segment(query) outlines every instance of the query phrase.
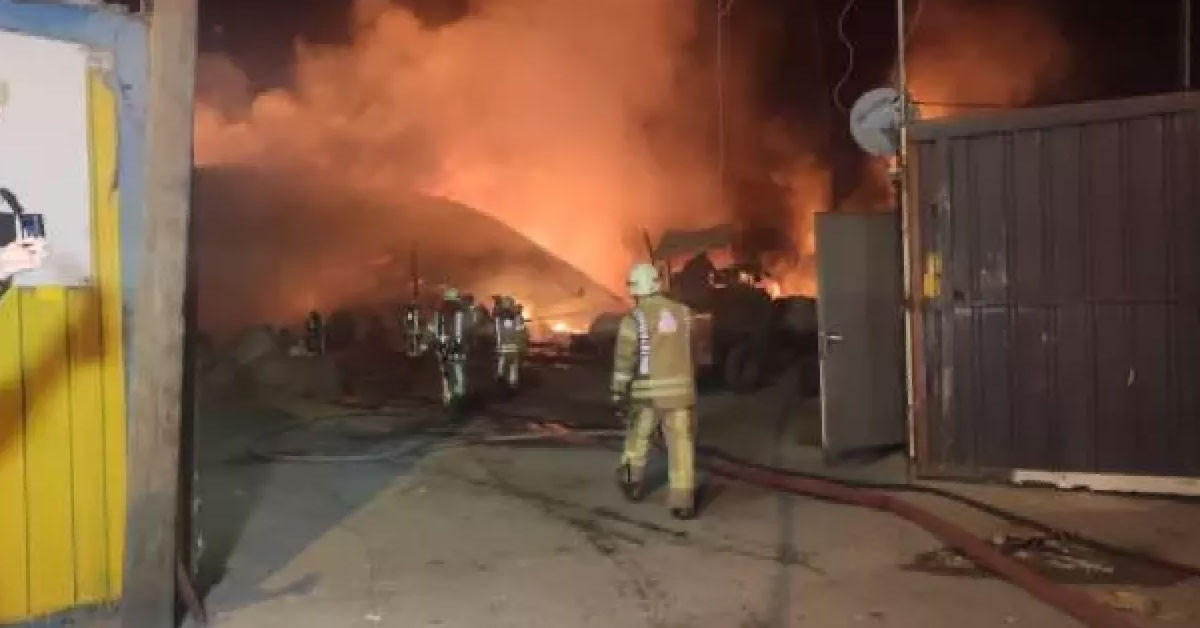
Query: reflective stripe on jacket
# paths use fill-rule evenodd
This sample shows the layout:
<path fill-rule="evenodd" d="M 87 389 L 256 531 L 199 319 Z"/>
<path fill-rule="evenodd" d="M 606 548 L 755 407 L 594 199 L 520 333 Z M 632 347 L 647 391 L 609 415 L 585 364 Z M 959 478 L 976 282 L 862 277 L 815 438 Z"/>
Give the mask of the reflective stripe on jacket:
<path fill-rule="evenodd" d="M 623 397 L 627 395 L 635 403 L 643 403 L 659 409 L 677 409 L 694 406 L 696 395 L 691 350 L 691 312 L 687 307 L 660 295 L 640 299 L 633 311 L 622 319 L 616 341 L 612 382 L 613 396 Z"/>
<path fill-rule="evenodd" d="M 515 312 L 509 311 L 500 311 L 495 314 L 494 325 L 497 352 L 501 354 L 514 354 L 523 352 L 527 341 L 527 333 L 523 318 Z"/>

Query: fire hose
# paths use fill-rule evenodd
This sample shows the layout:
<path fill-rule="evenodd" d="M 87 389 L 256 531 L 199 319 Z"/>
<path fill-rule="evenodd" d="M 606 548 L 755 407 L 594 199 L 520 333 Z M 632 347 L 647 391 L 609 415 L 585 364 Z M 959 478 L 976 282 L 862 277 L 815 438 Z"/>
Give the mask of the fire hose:
<path fill-rule="evenodd" d="M 698 452 L 702 467 L 714 473 L 752 484 L 793 494 L 825 499 L 891 513 L 919 526 L 949 546 L 960 551 L 980 566 L 1006 579 L 1031 595 L 1090 626 L 1098 628 L 1135 628 L 1133 624 L 1112 609 L 1080 592 L 1055 583 L 1035 571 L 1006 555 L 962 528 L 911 503 L 880 492 L 852 487 L 824 480 L 787 475 L 772 469 L 738 461 L 716 450 Z"/>
<path fill-rule="evenodd" d="M 914 504 L 874 490 L 853 487 L 839 482 L 790 474 L 778 469 L 742 461 L 714 447 L 701 446 L 696 448 L 699 466 L 713 473 L 750 484 L 792 494 L 834 501 L 894 514 L 922 528 L 949 546 L 960 551 L 980 566 L 1004 578 L 1036 598 L 1095 628 L 1136 628 L 1134 624 L 1111 608 L 1080 592 L 1055 583 L 1032 569 L 1009 557 L 964 529 Z M 587 435 L 575 433 L 561 424 L 546 424 L 552 427 L 549 434 L 572 443 L 586 441 Z"/>
<path fill-rule="evenodd" d="M 1137 628 L 1115 610 L 1076 590 L 1057 584 L 951 522 L 909 502 L 883 492 L 895 490 L 927 492 L 980 508 L 991 514 L 1047 530 L 1047 526 L 945 491 L 912 485 L 862 485 L 760 465 L 739 459 L 711 446 L 698 446 L 697 465 L 711 473 L 768 489 L 858 506 L 892 514 L 919 526 L 950 547 L 961 552 L 977 564 L 1014 584 L 1035 598 L 1095 628 Z M 508 445 L 521 442 L 557 442 L 577 446 L 602 445 L 604 440 L 621 434 L 619 430 L 574 430 L 560 421 L 529 422 L 530 431 L 513 434 L 491 434 L 472 437 L 453 430 L 421 428 L 413 431 L 413 435 L 443 436 L 452 439 L 433 448 L 479 445 Z M 398 448 L 367 456 L 325 456 L 288 453 L 269 453 L 253 448 L 251 453 L 262 459 L 289 462 L 344 462 L 382 460 L 402 456 L 405 452 Z M 1119 554 L 1130 555 L 1196 575 L 1200 570 L 1110 547 L 1097 541 L 1090 541 L 1092 546 Z"/>

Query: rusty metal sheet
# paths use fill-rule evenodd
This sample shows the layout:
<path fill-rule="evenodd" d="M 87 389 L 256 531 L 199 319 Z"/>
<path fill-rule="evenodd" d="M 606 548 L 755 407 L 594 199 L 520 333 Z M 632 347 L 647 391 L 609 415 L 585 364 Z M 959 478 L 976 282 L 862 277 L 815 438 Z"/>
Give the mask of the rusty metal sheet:
<path fill-rule="evenodd" d="M 955 468 L 974 469 L 978 463 L 978 433 L 982 425 L 975 417 L 981 395 L 978 390 L 977 363 L 974 349 L 977 344 L 975 337 L 974 309 L 954 307 L 953 344 L 954 352 L 952 366 L 952 397 L 949 416 L 945 418 L 950 437 L 946 443 L 944 465 Z"/>
<path fill-rule="evenodd" d="M 1086 126 L 1083 132 L 1081 187 L 1083 192 L 1083 204 L 1088 210 L 1085 223 L 1088 240 L 1089 275 L 1087 283 L 1091 298 L 1100 301 L 1118 301 L 1125 295 L 1126 273 L 1125 225 L 1122 214 L 1123 181 L 1120 126 L 1115 124 Z"/>
<path fill-rule="evenodd" d="M 1122 213 L 1126 218 L 1127 238 L 1127 259 L 1130 284 L 1128 297 L 1139 302 L 1159 301 L 1168 295 L 1168 271 L 1172 237 L 1167 222 L 1169 206 L 1165 195 L 1170 179 L 1164 176 L 1165 169 L 1164 120 L 1160 118 L 1130 121 L 1126 126 L 1127 174 L 1124 201 L 1130 205 Z"/>
<path fill-rule="evenodd" d="M 1123 305 L 1097 305 L 1095 309 L 1095 323 L 1093 341 L 1096 347 L 1095 375 L 1097 382 L 1097 405 L 1095 409 L 1097 434 L 1096 451 L 1097 472 L 1114 472 L 1133 469 L 1135 461 L 1133 456 L 1136 431 L 1130 416 L 1131 404 L 1130 388 L 1133 375 L 1131 361 L 1131 324 L 1130 307 Z"/>
<path fill-rule="evenodd" d="M 975 387 L 978 392 L 977 403 L 971 416 L 976 417 L 979 422 L 976 441 L 979 464 L 986 469 L 1002 469 L 1011 465 L 1013 451 L 1011 397 L 1012 359 L 1013 355 L 1010 334 L 1010 310 L 1002 307 L 979 308 L 976 322 L 978 326 L 976 339 L 978 359 L 977 382 Z"/>
<path fill-rule="evenodd" d="M 1059 435 L 1055 424 L 1058 418 L 1054 412 L 1052 366 L 1052 310 L 1040 307 L 1017 308 L 1014 334 L 1013 409 L 1012 439 L 1015 444 L 1012 464 L 1022 468 L 1041 469 L 1054 467 Z"/>
<path fill-rule="evenodd" d="M 1171 250 L 1171 295 L 1176 300 L 1194 302 L 1200 300 L 1200 246 L 1195 245 L 1200 237 L 1200 213 L 1197 209 L 1200 203 L 1200 147 L 1200 114 L 1171 116 L 1168 137 L 1177 138 L 1169 144 L 1166 152 L 1168 161 L 1168 189 L 1170 214 L 1170 231 L 1173 236 Z"/>
<path fill-rule="evenodd" d="M 973 225 L 977 220 L 975 213 L 964 209 L 974 207 L 974 197 L 972 193 L 973 171 L 969 168 L 971 158 L 969 142 L 961 140 L 950 141 L 951 166 L 946 175 L 950 190 L 950 206 L 949 219 L 950 241 L 947 246 L 954 261 L 947 272 L 951 297 L 956 305 L 966 300 L 976 298 L 974 276 L 975 260 Z"/>
<path fill-rule="evenodd" d="M 1196 456 L 1196 443 L 1200 443 L 1200 390 L 1200 353 L 1196 349 L 1200 344 L 1200 307 L 1181 307 L 1172 309 L 1170 353 L 1172 422 L 1174 426 L 1172 439 L 1173 459 L 1181 462 L 1181 470 L 1188 475 L 1200 475 L 1200 456 Z"/>
<path fill-rule="evenodd" d="M 1048 170 L 1044 148 L 1044 132 L 1031 132 L 1012 137 L 1011 207 L 1013 227 L 1010 247 L 1013 272 L 1011 277 L 1013 297 L 1022 302 L 1043 303 L 1049 299 L 1046 227 L 1049 217 L 1044 204 L 1046 197 L 1044 183 Z"/>
<path fill-rule="evenodd" d="M 1094 335 L 1094 312 L 1090 306 L 1078 304 L 1054 308 L 1053 378 L 1054 402 L 1051 410 L 1057 419 L 1059 449 L 1054 468 L 1065 471 L 1082 471 L 1095 469 L 1096 435 L 1096 381 L 1094 375 L 1095 352 Z"/>
<path fill-rule="evenodd" d="M 1170 444 L 1176 436 L 1176 429 L 1169 407 L 1168 375 L 1170 367 L 1170 356 L 1168 348 L 1170 324 L 1170 307 L 1155 303 L 1135 306 L 1132 313 L 1130 399 L 1132 406 L 1127 419 L 1133 423 L 1130 430 L 1135 434 L 1133 468 L 1154 475 L 1169 475 L 1187 461 L 1177 458 Z"/>
<path fill-rule="evenodd" d="M 1090 218 L 1090 208 L 1084 207 L 1082 189 L 1082 129 L 1078 127 L 1048 129 L 1046 171 L 1048 199 L 1043 209 L 1048 226 L 1051 300 L 1060 303 L 1071 303 L 1086 299 L 1088 283 L 1086 226 Z"/>
<path fill-rule="evenodd" d="M 972 279 L 976 288 L 972 292 L 982 304 L 996 304 L 1006 302 L 1008 294 L 1008 276 L 1009 268 L 1008 249 L 1010 217 L 1008 210 L 1009 181 L 1007 175 L 1007 140 L 1005 136 L 994 135 L 980 138 L 972 144 L 969 152 L 973 183 L 970 190 L 972 215 L 976 218 L 971 230 L 972 240 L 970 250 L 973 255 L 973 268 Z"/>
<path fill-rule="evenodd" d="M 924 473 L 987 476 L 996 470 L 1020 469 L 1200 476 L 1200 211 L 1200 98 L 1182 95 L 1064 109 L 924 124 L 915 136 L 917 220 L 918 241 L 913 262 L 923 272 L 929 259 L 941 260 L 942 290 L 924 292 L 917 320 L 922 330 L 925 381 L 919 467 Z M 940 194 L 947 211 L 940 215 L 932 209 Z"/>

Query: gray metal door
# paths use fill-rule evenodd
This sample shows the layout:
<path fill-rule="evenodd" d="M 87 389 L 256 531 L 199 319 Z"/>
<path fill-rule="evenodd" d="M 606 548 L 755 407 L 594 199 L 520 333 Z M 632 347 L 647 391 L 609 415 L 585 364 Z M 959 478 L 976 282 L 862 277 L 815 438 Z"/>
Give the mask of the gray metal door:
<path fill-rule="evenodd" d="M 833 456 L 903 444 L 906 439 L 903 384 L 903 317 L 900 272 L 901 256 L 898 217 L 895 213 L 846 213 L 819 213 L 816 218 L 816 238 L 818 269 L 818 306 L 821 373 L 822 441 L 827 455 Z"/>

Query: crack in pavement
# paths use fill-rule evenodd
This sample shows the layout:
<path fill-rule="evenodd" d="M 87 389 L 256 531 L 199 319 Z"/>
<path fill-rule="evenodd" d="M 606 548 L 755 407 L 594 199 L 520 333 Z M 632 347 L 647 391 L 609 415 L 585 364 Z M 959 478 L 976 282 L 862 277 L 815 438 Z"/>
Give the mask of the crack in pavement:
<path fill-rule="evenodd" d="M 658 581 L 642 566 L 634 556 L 621 553 L 619 542 L 623 541 L 639 547 L 645 546 L 643 539 L 601 525 L 598 519 L 573 516 L 560 510 L 580 508 L 565 502 L 554 503 L 558 500 L 545 499 L 534 493 L 522 490 L 500 476 L 497 471 L 478 457 L 473 456 L 476 462 L 493 481 L 489 482 L 459 477 L 461 481 L 488 488 L 500 494 L 506 494 L 536 507 L 545 514 L 566 524 L 580 533 L 593 549 L 610 561 L 625 577 L 625 584 L 632 588 L 632 593 L 650 628 L 667 628 L 665 613 L 669 604 L 668 596 L 659 585 Z M 617 585 L 618 592 L 622 597 L 626 597 L 627 586 Z"/>
<path fill-rule="evenodd" d="M 627 525 L 666 539 L 672 544 L 716 553 L 727 554 L 749 559 L 803 568 L 811 573 L 824 577 L 829 573 L 812 563 L 812 553 L 796 551 L 757 551 L 740 547 L 732 543 L 715 542 L 698 538 L 686 531 L 674 529 L 651 522 L 630 517 L 609 508 L 584 505 L 520 487 L 500 478 L 494 469 L 490 469 L 487 464 L 480 462 L 480 466 L 486 469 L 494 481 L 490 482 L 443 470 L 431 470 L 431 472 L 478 488 L 509 495 L 524 501 L 534 503 L 556 518 L 577 527 L 582 524 L 589 529 L 602 529 L 605 534 L 618 537 L 627 542 L 640 546 L 646 544 L 644 539 L 602 525 L 598 519 Z M 561 512 L 557 512 L 552 509 L 583 511 L 594 518 L 571 516 Z"/>

